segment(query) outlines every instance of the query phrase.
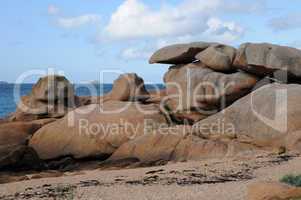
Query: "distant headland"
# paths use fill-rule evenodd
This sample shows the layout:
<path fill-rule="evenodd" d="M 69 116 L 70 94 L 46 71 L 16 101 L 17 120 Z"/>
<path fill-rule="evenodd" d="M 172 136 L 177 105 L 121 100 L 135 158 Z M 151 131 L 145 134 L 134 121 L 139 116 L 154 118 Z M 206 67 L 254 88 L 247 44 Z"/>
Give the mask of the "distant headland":
<path fill-rule="evenodd" d="M 0 81 L 0 84 L 10 84 L 8 82 L 4 81 Z"/>

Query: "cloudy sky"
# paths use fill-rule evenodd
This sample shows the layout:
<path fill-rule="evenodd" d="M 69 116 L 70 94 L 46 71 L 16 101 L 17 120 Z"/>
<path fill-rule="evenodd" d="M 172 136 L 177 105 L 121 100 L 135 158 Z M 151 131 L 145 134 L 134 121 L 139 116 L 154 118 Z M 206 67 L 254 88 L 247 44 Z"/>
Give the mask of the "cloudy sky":
<path fill-rule="evenodd" d="M 162 77 L 168 66 L 162 65 L 148 65 L 148 59 L 152 52 L 164 45 L 194 41 L 216 41 L 237 46 L 244 42 L 268 42 L 301 48 L 301 0 L 295 0 L 160 0 L 32 0 L 2 0 L 0 8 L 0 24 L 1 28 L 0 35 L 0 63 L 1 69 L 0 80 L 13 82 L 23 73 L 33 69 L 43 69 L 52 68 L 63 72 L 71 81 L 76 82 L 98 80 L 102 70 L 107 71 L 104 82 L 110 82 L 116 78 L 118 72 L 135 72 L 144 78 L 146 82 L 162 82 Z M 34 77 L 29 77 L 27 81 L 35 81 Z"/>

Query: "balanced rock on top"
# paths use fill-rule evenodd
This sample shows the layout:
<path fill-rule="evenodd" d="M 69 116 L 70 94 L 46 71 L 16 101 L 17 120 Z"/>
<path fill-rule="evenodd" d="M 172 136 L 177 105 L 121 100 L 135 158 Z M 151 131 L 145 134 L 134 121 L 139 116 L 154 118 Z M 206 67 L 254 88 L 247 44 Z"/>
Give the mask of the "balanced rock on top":
<path fill-rule="evenodd" d="M 233 63 L 236 53 L 236 49 L 230 46 L 219 44 L 215 45 L 213 45 L 209 47 L 195 56 L 196 59 L 199 60 L 207 66 L 207 67 L 212 69 L 216 71 L 226 72 L 234 70 Z"/>
<path fill-rule="evenodd" d="M 278 71 L 283 72 L 275 76 L 275 78 L 280 80 L 286 82 L 288 78 L 292 77 L 297 78 L 301 78 L 301 50 L 289 47 L 264 43 L 246 43 L 242 44 L 238 50 L 234 63 L 237 68 L 249 72 L 262 76 L 269 75 L 273 74 L 273 72 Z"/>
<path fill-rule="evenodd" d="M 185 64 L 190 63 L 197 59 L 195 59 L 195 57 L 198 53 L 206 49 L 211 45 L 217 43 L 197 42 L 193 42 L 195 43 L 181 44 L 177 44 L 164 47 L 156 51 L 151 57 L 149 61 L 150 64 L 156 63 L 169 64 Z"/>

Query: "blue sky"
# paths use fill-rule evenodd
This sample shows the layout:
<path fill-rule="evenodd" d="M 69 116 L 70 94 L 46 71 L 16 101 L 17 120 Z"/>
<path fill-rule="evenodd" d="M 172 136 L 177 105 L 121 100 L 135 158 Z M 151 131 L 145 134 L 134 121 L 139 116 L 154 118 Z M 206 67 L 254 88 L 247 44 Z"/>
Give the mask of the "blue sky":
<path fill-rule="evenodd" d="M 162 76 L 169 66 L 163 65 L 148 65 L 148 57 L 157 49 L 168 44 L 196 41 L 217 41 L 236 46 L 244 42 L 268 42 L 301 48 L 301 0 L 295 0 L 286 1 L 280 0 L 152 0 L 44 0 L 2 0 L 0 10 L 0 24 L 1 28 L 0 35 L 0 63 L 1 69 L 0 80 L 13 82 L 23 73 L 29 70 L 36 69 L 44 70 L 51 68 L 61 71 L 73 82 L 77 82 L 93 80 L 98 80 L 102 70 L 117 70 L 121 72 L 134 72 L 143 77 L 146 82 L 162 82 Z M 112 82 L 116 77 L 117 73 L 108 73 L 105 78 L 104 82 Z M 36 76 L 28 77 L 26 81 L 31 82 L 36 80 Z"/>

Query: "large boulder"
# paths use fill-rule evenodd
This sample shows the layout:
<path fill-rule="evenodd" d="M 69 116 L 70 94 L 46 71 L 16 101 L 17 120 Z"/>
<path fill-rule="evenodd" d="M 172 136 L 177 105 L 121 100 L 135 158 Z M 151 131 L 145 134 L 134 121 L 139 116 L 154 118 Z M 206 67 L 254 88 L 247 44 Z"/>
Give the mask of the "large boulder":
<path fill-rule="evenodd" d="M 120 146 L 109 159 L 108 161 L 113 161 L 115 162 L 125 160 L 132 158 L 138 159 L 141 163 L 150 163 L 162 160 L 167 161 L 176 161 L 199 160 L 214 158 L 222 158 L 226 156 L 231 156 L 247 154 L 256 150 L 256 147 L 246 144 L 242 144 L 228 139 L 220 140 L 208 140 L 192 135 L 191 134 L 191 126 L 174 126 L 168 128 L 155 130 L 151 133 L 140 136 Z"/>
<path fill-rule="evenodd" d="M 106 101 L 136 101 L 145 102 L 151 98 L 150 94 L 149 93 L 146 89 L 144 84 L 144 80 L 136 74 L 134 73 L 126 73 L 128 74 L 123 74 L 118 77 L 114 82 L 112 90 L 108 93 L 103 95 L 104 96 L 76 96 L 75 98 L 76 106 L 79 107 L 88 105 L 93 104 L 98 104 L 102 103 Z M 149 100 L 148 103 L 150 102 Z"/>
<path fill-rule="evenodd" d="M 230 46 L 219 44 L 217 45 L 213 45 L 209 47 L 205 50 L 196 55 L 195 58 L 203 63 L 210 68 L 216 71 L 220 71 L 225 72 L 232 71 L 235 69 L 232 65 L 235 58 L 236 53 L 236 49 Z"/>
<path fill-rule="evenodd" d="M 17 145 L 25 145 L 34 133 L 43 126 L 56 120 L 52 119 L 45 119 L 43 120 L 38 120 L 30 122 L 10 122 L 8 123 L 0 124 L 0 148 L 4 148 L 8 146 Z"/>
<path fill-rule="evenodd" d="M 297 49 L 289 47 L 276 45 L 265 43 L 258 43 L 260 44 L 252 43 L 246 43 L 241 45 L 237 53 L 234 63 L 235 66 L 240 69 L 263 76 L 272 74 L 276 71 L 285 72 L 283 73 L 276 74 L 276 78 L 282 81 L 287 81 L 286 79 L 292 77 L 290 76 L 300 78 L 301 76 L 301 51 Z"/>
<path fill-rule="evenodd" d="M 247 200 L 297 200 L 301 198 L 301 188 L 290 186 L 289 185 L 277 182 L 255 182 L 257 183 L 249 184 L 248 189 Z"/>
<path fill-rule="evenodd" d="M 36 162 L 31 162 L 31 161 L 35 160 L 39 160 L 36 153 L 30 148 L 26 146 L 29 140 L 35 132 L 43 126 L 54 121 L 54 119 L 43 119 L 45 120 L 40 120 L 29 122 L 12 122 L 8 123 L 0 124 L 0 168 L 9 167 L 13 168 L 26 167 L 31 167 L 29 166 L 35 167 Z M 32 160 L 30 161 L 30 156 L 24 156 L 26 155 L 32 155 Z"/>
<path fill-rule="evenodd" d="M 255 76 L 242 72 L 238 72 L 230 74 L 227 74 L 216 72 L 206 66 L 200 62 L 186 65 L 180 65 L 171 67 L 164 77 L 164 81 L 166 85 L 166 92 L 169 97 L 167 104 L 168 106 L 175 114 L 180 113 L 191 113 L 191 111 L 197 111 L 201 114 L 199 120 L 217 112 L 219 108 L 222 108 L 250 92 L 258 80 Z"/>
<path fill-rule="evenodd" d="M 30 141 L 30 146 L 37 151 L 38 155 L 43 159 L 52 159 L 64 156 L 73 156 L 74 158 L 97 157 L 103 157 L 111 154 L 121 145 L 127 141 L 154 129 L 166 125 L 166 121 L 165 117 L 161 112 L 158 106 L 150 104 L 149 105 L 145 105 L 133 102 L 107 101 L 101 105 L 97 104 L 93 104 L 88 106 L 82 107 L 68 113 L 64 118 L 59 120 L 44 127 L 37 131 Z"/>
<path fill-rule="evenodd" d="M 34 149 L 25 145 L 13 145 L 15 146 L 10 146 L 4 149 L 0 149 L 0 170 L 7 170 L 11 171 L 16 170 L 39 170 L 44 168 L 44 164 L 43 162 L 38 156 Z"/>
<path fill-rule="evenodd" d="M 16 111 L 10 118 L 11 121 L 28 121 L 45 118 L 59 118 L 64 116 L 68 112 L 76 107 L 74 91 L 73 86 L 65 77 L 56 75 L 51 75 L 39 79 L 39 81 L 34 85 L 32 90 L 30 94 L 22 97 Z"/>
<path fill-rule="evenodd" d="M 145 88 L 144 82 L 143 79 L 136 74 L 134 73 L 129 73 L 127 74 L 123 74 L 119 76 L 119 78 L 114 81 L 113 87 L 111 92 L 107 95 L 108 99 L 116 101 L 144 101 L 148 99 L 149 98 L 149 94 Z"/>
<path fill-rule="evenodd" d="M 245 156 L 255 155 L 253 154 L 261 151 L 255 146 L 251 144 L 242 143 L 239 141 L 237 141 L 233 138 L 229 137 L 214 139 L 206 139 L 193 135 L 189 135 L 179 142 L 173 153 L 173 156 L 171 160 L 180 161 L 195 160 L 214 159 L 218 159 L 226 157 Z"/>
<path fill-rule="evenodd" d="M 278 84 L 274 83 L 262 87 L 254 91 L 250 94 L 240 99 L 224 110 L 197 123 L 193 127 L 193 132 L 200 137 L 205 138 L 217 138 L 225 136 L 229 136 L 237 138 L 240 141 L 256 145 L 263 148 L 289 148 L 300 147 L 300 132 L 301 126 L 300 122 L 301 116 L 301 86 L 296 84 Z"/>
<path fill-rule="evenodd" d="M 35 100 L 49 102 L 51 102 L 59 100 L 70 100 L 75 97 L 74 96 L 74 91 L 73 87 L 69 81 L 63 76 L 55 75 L 50 75 L 39 79 L 37 83 L 33 86 L 31 94 Z"/>
<path fill-rule="evenodd" d="M 181 44 L 177 44 L 164 47 L 156 51 L 151 57 L 149 61 L 150 64 L 156 63 L 169 64 L 185 64 L 190 63 L 197 59 L 195 59 L 195 57 L 198 53 L 206 49 L 211 45 L 216 43 L 198 42 L 193 42 L 195 43 Z"/>
<path fill-rule="evenodd" d="M 190 133 L 190 126 L 175 126 L 177 127 L 163 129 L 159 130 L 154 130 L 154 131 L 136 138 L 136 139 L 129 141 L 116 150 L 114 154 L 108 160 L 120 160 L 130 158 L 138 158 L 142 162 L 149 162 L 161 160 L 171 160 L 172 155 L 180 141 Z"/>

